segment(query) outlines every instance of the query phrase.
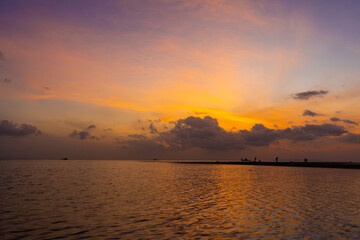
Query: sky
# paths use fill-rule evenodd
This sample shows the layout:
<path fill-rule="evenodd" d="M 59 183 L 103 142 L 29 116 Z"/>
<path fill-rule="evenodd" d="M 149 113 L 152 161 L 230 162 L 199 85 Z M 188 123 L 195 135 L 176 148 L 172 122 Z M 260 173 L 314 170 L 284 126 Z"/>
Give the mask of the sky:
<path fill-rule="evenodd" d="M 0 4 L 0 159 L 58 159 L 65 157 L 73 159 L 238 159 L 246 157 L 272 161 L 278 156 L 280 160 L 337 161 L 360 161 L 360 2 L 350 0 L 340 1 L 256 1 L 201 0 L 185 1 L 168 0 L 76 1 L 36 0 L 32 1 L 2 0 Z"/>

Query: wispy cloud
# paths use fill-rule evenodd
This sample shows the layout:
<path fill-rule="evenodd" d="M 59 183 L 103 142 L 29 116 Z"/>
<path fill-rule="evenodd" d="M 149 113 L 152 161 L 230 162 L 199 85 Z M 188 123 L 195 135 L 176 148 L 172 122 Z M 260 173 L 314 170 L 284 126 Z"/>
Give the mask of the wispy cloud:
<path fill-rule="evenodd" d="M 149 129 L 151 134 L 154 134 L 158 132 L 158 131 L 153 122 L 152 121 L 149 125 Z"/>
<path fill-rule="evenodd" d="M 322 116 L 322 114 L 316 113 L 312 111 L 308 110 L 304 110 L 303 114 L 301 115 L 304 116 L 309 116 L 313 117 L 318 116 Z"/>
<path fill-rule="evenodd" d="M 353 121 L 349 120 L 344 119 L 346 120 L 341 120 L 345 123 L 354 125 L 358 125 L 359 124 Z"/>
<path fill-rule="evenodd" d="M 308 100 L 312 98 L 318 97 L 322 97 L 329 93 L 328 92 L 328 91 L 323 90 L 320 90 L 316 91 L 309 91 L 297 93 L 292 95 L 292 98 L 299 100 Z"/>
<path fill-rule="evenodd" d="M 94 125 L 90 125 L 87 127 L 87 130 L 89 130 L 97 127 Z"/>
<path fill-rule="evenodd" d="M 330 118 L 331 121 L 336 122 L 340 122 L 340 121 L 345 123 L 348 124 L 353 125 L 357 125 L 355 126 L 359 125 L 359 124 L 353 121 L 345 119 L 340 119 L 336 117 Z"/>

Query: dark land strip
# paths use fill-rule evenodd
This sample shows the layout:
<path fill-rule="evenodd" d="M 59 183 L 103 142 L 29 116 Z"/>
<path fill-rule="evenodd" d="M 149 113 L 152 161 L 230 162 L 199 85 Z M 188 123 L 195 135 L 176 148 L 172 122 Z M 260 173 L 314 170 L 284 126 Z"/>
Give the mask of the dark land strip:
<path fill-rule="evenodd" d="M 177 162 L 175 163 L 188 164 L 213 164 L 213 165 L 217 164 L 236 165 L 245 165 L 266 166 L 277 166 L 298 167 L 308 167 L 329 168 L 334 168 L 355 169 L 360 169 L 360 163 L 356 162 L 242 162 L 236 161 L 232 162 L 228 161 L 190 161 L 186 162 L 182 161 L 183 162 Z"/>

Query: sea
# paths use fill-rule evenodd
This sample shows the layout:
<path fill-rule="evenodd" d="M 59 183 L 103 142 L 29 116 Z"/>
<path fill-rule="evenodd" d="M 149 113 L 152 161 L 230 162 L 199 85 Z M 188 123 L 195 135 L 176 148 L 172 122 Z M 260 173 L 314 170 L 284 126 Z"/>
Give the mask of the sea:
<path fill-rule="evenodd" d="M 162 161 L 52 160 L 1 160 L 0 165 L 0 239 L 360 239 L 360 169 L 338 169 L 262 166 L 252 166 L 209 164 L 184 164 Z"/>

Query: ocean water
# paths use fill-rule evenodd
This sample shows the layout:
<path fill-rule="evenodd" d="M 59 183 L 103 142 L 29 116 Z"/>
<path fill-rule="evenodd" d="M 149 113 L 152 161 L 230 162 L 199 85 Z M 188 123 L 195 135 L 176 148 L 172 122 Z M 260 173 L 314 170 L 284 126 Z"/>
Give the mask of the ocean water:
<path fill-rule="evenodd" d="M 161 162 L 119 161 L 80 161 L 33 160 L 29 161 L 0 161 L 0 239 L 360 239 L 360 170 L 342 169 L 305 168 L 254 166 L 180 164 Z"/>

